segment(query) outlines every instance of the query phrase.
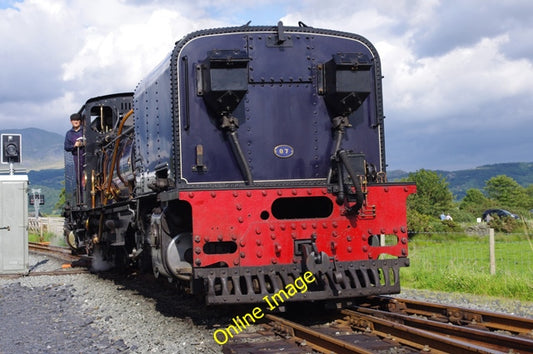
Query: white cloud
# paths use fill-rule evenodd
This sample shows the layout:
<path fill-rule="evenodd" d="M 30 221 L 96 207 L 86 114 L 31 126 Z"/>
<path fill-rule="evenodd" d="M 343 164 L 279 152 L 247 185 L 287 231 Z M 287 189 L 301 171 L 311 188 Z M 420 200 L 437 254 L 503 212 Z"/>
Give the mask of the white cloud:
<path fill-rule="evenodd" d="M 16 4 L 17 9 L 9 8 L 0 11 L 0 61 L 2 65 L 0 72 L 0 102 L 28 100 L 39 101 L 52 98 L 61 87 L 57 85 L 60 80 L 60 68 L 56 63 L 72 54 L 73 39 L 64 38 L 66 15 L 59 13 L 57 4 L 40 1 L 28 1 Z"/>
<path fill-rule="evenodd" d="M 98 77 L 106 83 L 111 80 L 104 78 L 109 76 L 103 73 L 112 73 L 111 77 L 117 79 L 112 87 L 123 86 L 133 87 L 141 78 L 170 52 L 176 40 L 188 32 L 204 26 L 217 25 L 216 21 L 210 20 L 205 21 L 186 17 L 178 11 L 171 9 L 161 9 L 156 7 L 140 8 L 125 7 L 119 11 L 129 18 L 128 22 L 121 23 L 111 18 L 98 24 L 98 26 L 91 25 L 84 29 L 83 39 L 79 50 L 71 60 L 63 64 L 64 71 L 63 80 L 80 79 L 87 76 Z"/>
<path fill-rule="evenodd" d="M 523 94 L 533 94 L 533 88 L 530 83 L 533 79 L 533 68 L 532 63 L 524 59 L 509 59 L 501 51 L 501 47 L 508 42 L 508 37 L 504 35 L 493 38 L 484 38 L 471 47 L 457 48 L 439 57 L 414 58 L 413 53 L 405 53 L 404 48 L 399 48 L 400 55 L 394 50 L 387 50 L 384 61 L 392 64 L 385 64 L 392 77 L 389 90 L 389 107 L 407 120 L 429 120 L 442 119 L 442 116 L 475 114 L 482 106 L 489 105 L 495 101 Z"/>
<path fill-rule="evenodd" d="M 164 3 L 153 1 L 134 4 L 130 2 L 117 0 L 96 0 L 89 2 L 78 0 L 27 0 L 13 4 L 14 8 L 0 9 L 0 62 L 4 63 L 0 74 L 0 119 L 3 126 L 14 127 L 21 124 L 25 126 L 39 126 L 41 121 L 62 122 L 39 127 L 62 131 L 68 127 L 67 115 L 78 109 L 89 97 L 120 91 L 133 91 L 137 83 L 171 51 L 175 42 L 187 33 L 202 28 L 226 25 L 215 19 L 203 16 L 205 12 L 200 9 L 193 9 L 190 3 L 185 1 Z M 71 102 L 67 110 L 57 111 L 61 107 L 56 104 L 65 97 L 71 97 Z M 34 119 L 37 108 L 41 106 L 40 121 Z"/>
<path fill-rule="evenodd" d="M 511 141 L 513 131 L 528 131 L 532 126 L 533 53 L 527 35 L 533 33 L 533 6 L 528 0 L 517 0 L 510 3 L 493 0 L 450 1 L 428 0 L 382 0 L 364 3 L 343 0 L 327 3 L 317 0 L 260 0 L 253 2 L 245 0 L 199 0 L 195 2 L 166 0 L 26 0 L 12 4 L 10 8 L 0 8 L 0 93 L 0 122 L 3 127 L 19 128 L 32 126 L 62 132 L 68 128 L 68 115 L 79 108 L 89 97 L 120 91 L 129 91 L 172 50 L 174 43 L 184 35 L 198 29 L 243 24 L 251 20 L 253 25 L 275 25 L 278 18 L 287 25 L 296 26 L 299 20 L 311 26 L 357 33 L 372 41 L 380 53 L 384 77 L 384 98 L 389 156 L 394 157 L 397 151 L 415 151 L 401 139 L 416 139 L 417 135 L 432 133 L 427 141 L 434 142 L 434 147 L 448 145 L 454 135 L 463 136 L 465 129 L 494 126 Z M 410 158 L 417 163 L 426 163 L 432 157 L 421 153 Z M 465 151 L 476 146 L 488 149 L 482 141 L 460 147 Z M 532 159 L 526 153 L 520 152 L 523 160 Z M 410 164 L 408 158 L 401 163 Z"/>

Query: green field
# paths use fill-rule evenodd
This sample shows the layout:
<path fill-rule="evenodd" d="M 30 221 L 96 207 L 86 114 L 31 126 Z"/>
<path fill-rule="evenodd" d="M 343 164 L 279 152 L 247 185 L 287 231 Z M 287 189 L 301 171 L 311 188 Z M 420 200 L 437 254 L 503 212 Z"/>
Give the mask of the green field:
<path fill-rule="evenodd" d="M 403 287 L 418 289 L 426 289 L 450 292 L 461 292 L 473 294 L 495 296 L 527 301 L 533 301 L 533 241 L 526 235 L 496 235 L 495 249 L 496 273 L 492 276 L 490 272 L 489 236 L 469 236 L 457 234 L 443 234 L 435 236 L 416 235 L 410 242 L 409 255 L 411 266 L 401 270 L 401 281 Z"/>

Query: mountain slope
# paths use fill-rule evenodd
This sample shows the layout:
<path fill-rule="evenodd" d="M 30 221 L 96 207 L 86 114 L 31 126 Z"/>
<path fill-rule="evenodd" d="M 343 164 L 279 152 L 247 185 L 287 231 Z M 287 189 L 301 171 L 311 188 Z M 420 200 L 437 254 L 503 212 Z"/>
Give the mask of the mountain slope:
<path fill-rule="evenodd" d="M 524 187 L 533 184 L 533 162 L 528 163 L 505 163 L 485 165 L 471 169 L 452 171 L 435 170 L 436 173 L 445 178 L 449 185 L 450 191 L 455 195 L 456 199 L 462 199 L 465 195 L 467 190 L 472 188 L 477 189 L 483 189 L 487 181 L 493 177 L 500 175 L 505 175 L 514 179 L 519 184 Z M 389 180 L 398 180 L 407 177 L 409 173 L 402 171 L 392 171 L 388 174 Z"/>

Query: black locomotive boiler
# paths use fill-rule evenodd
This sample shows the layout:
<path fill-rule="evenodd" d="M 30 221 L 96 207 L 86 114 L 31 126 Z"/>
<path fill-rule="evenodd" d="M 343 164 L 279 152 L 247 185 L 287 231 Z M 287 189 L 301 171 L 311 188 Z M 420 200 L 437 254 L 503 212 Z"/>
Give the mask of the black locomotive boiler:
<path fill-rule="evenodd" d="M 173 50 L 137 87 L 133 93 L 122 93 L 92 98 L 77 112 L 83 117 L 84 139 L 84 165 L 79 176 L 66 163 L 65 235 L 74 252 L 98 253 L 115 265 L 134 265 L 152 270 L 154 275 L 180 283 L 180 289 L 203 296 L 207 304 L 256 303 L 279 291 L 309 271 L 316 279 L 305 292 L 294 294 L 287 301 L 338 300 L 370 295 L 398 293 L 400 289 L 399 269 L 409 264 L 406 218 L 406 198 L 416 190 L 413 184 L 387 182 L 386 170 L 380 58 L 372 43 L 359 35 L 303 26 L 287 27 L 281 23 L 272 27 L 240 27 L 213 29 L 194 32 L 177 41 Z"/>

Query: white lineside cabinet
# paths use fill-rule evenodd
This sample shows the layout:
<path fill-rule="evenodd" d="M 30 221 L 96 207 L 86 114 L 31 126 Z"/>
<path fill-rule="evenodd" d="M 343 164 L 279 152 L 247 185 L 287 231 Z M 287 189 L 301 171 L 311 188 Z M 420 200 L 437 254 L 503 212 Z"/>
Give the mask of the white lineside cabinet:
<path fill-rule="evenodd" d="M 0 175 L 0 274 L 19 273 L 26 273 L 28 270 L 28 199 L 27 193 L 28 179 L 28 175 Z"/>

